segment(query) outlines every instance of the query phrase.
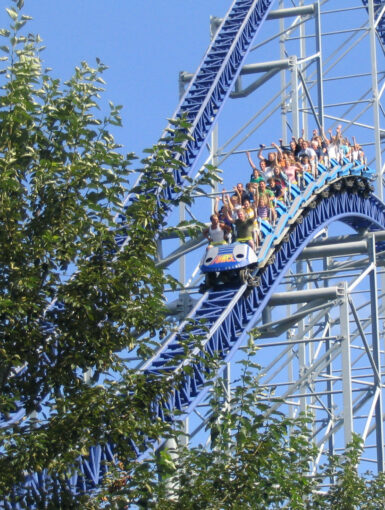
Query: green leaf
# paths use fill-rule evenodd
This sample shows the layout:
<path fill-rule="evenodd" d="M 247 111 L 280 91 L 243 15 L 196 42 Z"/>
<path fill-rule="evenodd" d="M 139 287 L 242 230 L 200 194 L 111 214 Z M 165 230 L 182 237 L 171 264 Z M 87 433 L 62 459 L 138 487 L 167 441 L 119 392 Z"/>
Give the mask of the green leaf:
<path fill-rule="evenodd" d="M 6 8 L 6 11 L 8 14 L 12 19 L 12 20 L 16 20 L 18 16 L 17 10 L 16 12 L 14 9 L 10 8 Z"/>
<path fill-rule="evenodd" d="M 21 29 L 26 23 L 28 21 L 24 20 L 22 20 L 15 23 L 15 30 L 17 31 Z"/>

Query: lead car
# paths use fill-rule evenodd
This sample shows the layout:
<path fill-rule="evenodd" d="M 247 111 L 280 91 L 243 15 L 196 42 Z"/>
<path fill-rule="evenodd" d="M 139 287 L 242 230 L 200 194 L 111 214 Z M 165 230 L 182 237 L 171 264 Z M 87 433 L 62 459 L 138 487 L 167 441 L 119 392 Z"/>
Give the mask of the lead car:
<path fill-rule="evenodd" d="M 218 285 L 231 284 L 246 284 L 254 286 L 258 284 L 252 274 L 254 269 L 256 269 L 258 261 L 257 257 L 254 251 L 248 244 L 242 243 L 231 243 L 233 244 L 215 246 L 208 249 L 202 259 L 200 266 L 201 271 L 205 274 L 205 282 L 202 287 L 203 291 Z"/>

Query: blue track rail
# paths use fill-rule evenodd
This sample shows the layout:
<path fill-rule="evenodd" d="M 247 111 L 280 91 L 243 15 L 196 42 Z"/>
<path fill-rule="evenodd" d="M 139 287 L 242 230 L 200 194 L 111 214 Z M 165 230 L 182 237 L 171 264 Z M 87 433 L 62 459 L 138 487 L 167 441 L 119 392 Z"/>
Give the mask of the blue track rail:
<path fill-rule="evenodd" d="M 173 118 L 178 118 L 185 114 L 191 125 L 191 140 L 185 142 L 183 154 L 177 153 L 176 158 L 181 160 L 181 166 L 173 171 L 174 182 L 179 186 L 183 186 L 185 176 L 192 173 L 198 157 L 224 103 L 229 94 L 241 68 L 252 42 L 263 22 L 274 0 L 234 0 L 200 64 L 181 101 L 174 113 Z M 169 208 L 165 207 L 162 199 L 178 199 L 174 187 L 161 182 L 158 190 L 161 207 L 165 217 L 169 212 Z M 21 408 L 11 416 L 1 418 L 1 426 L 7 426 L 20 420 L 26 412 Z M 127 235 L 118 233 L 119 245 L 124 245 Z M 168 129 L 173 127 L 168 125 L 161 138 L 170 136 Z M 49 359 L 43 358 L 40 363 L 49 363 Z M 16 376 L 23 377 L 23 368 Z M 56 301 L 54 306 L 61 306 Z"/>
<path fill-rule="evenodd" d="M 309 183 L 304 193 L 298 193 L 290 209 L 283 212 L 274 232 L 267 230 L 265 241 L 260 252 L 260 285 L 248 292 L 246 286 L 210 291 L 204 294 L 188 318 L 178 330 L 141 369 L 144 373 L 165 375 L 173 371 L 181 371 L 186 364 L 191 363 L 192 371 L 170 395 L 167 401 L 156 403 L 158 416 L 163 416 L 165 411 L 171 413 L 176 410 L 189 414 L 205 396 L 207 372 L 203 363 L 191 361 L 196 354 L 204 355 L 219 354 L 223 360 L 228 360 L 244 340 L 248 327 L 262 311 L 290 265 L 316 233 L 330 222 L 340 220 L 356 228 L 385 229 L 385 205 L 373 195 L 366 192 L 352 193 L 347 184 L 347 178 L 366 179 L 371 177 L 365 168 L 350 164 L 342 166 L 335 164 L 332 169 L 323 171 L 317 181 Z M 234 0 L 173 116 L 179 119 L 183 114 L 191 124 L 192 140 L 185 143 L 184 155 L 178 155 L 182 165 L 177 169 L 172 170 L 175 185 L 183 186 L 186 176 L 194 171 L 198 158 L 223 106 L 232 89 L 253 41 L 275 0 Z M 68 482 L 74 492 L 83 492 L 98 487 L 105 473 L 105 461 L 115 461 L 112 444 L 92 448 L 88 456 L 79 460 L 79 470 Z M 21 495 L 26 487 L 37 494 L 44 493 L 48 477 L 44 471 L 29 476 L 23 487 L 15 488 L 15 494 Z M 173 185 L 160 186 L 160 199 L 177 199 L 178 195 Z M 190 356 L 182 359 L 184 346 L 194 335 L 203 337 L 201 348 L 190 344 Z M 12 497 L 0 503 L 0 508 L 17 509 L 22 507 Z M 380 39 L 385 45 L 385 16 L 382 16 L 377 28 Z M 204 328 L 198 320 L 196 328 L 186 333 L 185 326 L 196 319 L 204 319 Z M 378 16 L 385 5 L 385 1 L 375 1 L 375 12 Z M 16 422 L 20 418 L 19 413 L 13 417 Z M 167 128 L 163 136 L 171 136 Z M 362 0 L 366 8 L 368 0 Z"/>
<path fill-rule="evenodd" d="M 262 24 L 274 0 L 234 0 L 230 8 L 216 34 L 172 118 L 177 118 L 185 114 L 192 126 L 191 131 L 192 139 L 184 144 L 185 153 L 176 155 L 181 161 L 181 167 L 173 170 L 174 183 L 180 186 L 184 185 L 184 176 L 193 172 L 194 166 L 215 121 L 228 96 L 237 77 L 253 40 Z M 159 198 L 162 204 L 161 208 L 166 216 L 169 211 L 161 199 L 177 198 L 173 185 L 162 184 L 159 188 Z M 18 411 L 7 417 L 1 416 L 1 426 L 7 426 L 20 420 L 26 412 L 21 407 Z M 126 239 L 127 234 L 123 235 L 119 234 L 119 244 L 123 245 Z M 43 364 L 49 363 L 48 357 L 42 357 L 40 361 Z M 24 370 L 22 369 L 14 376 L 23 377 Z M 162 137 L 171 135 L 166 128 Z M 54 306 L 62 306 L 55 302 Z M 50 329 L 50 323 L 45 326 Z"/>
<path fill-rule="evenodd" d="M 377 25 L 376 29 L 380 39 L 384 47 L 385 47 L 385 15 L 383 14 Z M 374 13 L 375 17 L 378 17 L 385 6 L 385 1 L 383 0 L 374 0 Z M 369 0 L 362 0 L 363 3 L 367 10 L 368 12 L 368 6 Z"/>
<path fill-rule="evenodd" d="M 191 140 L 185 142 L 181 146 L 186 150 L 181 154 L 176 154 L 175 158 L 181 160 L 181 167 L 172 170 L 175 184 L 183 187 L 185 177 L 193 172 L 198 158 L 224 104 L 240 72 L 244 61 L 250 49 L 251 44 L 263 23 L 272 5 L 275 0 L 235 0 L 227 13 L 200 64 L 172 118 L 177 119 L 184 115 L 191 125 Z M 167 200 L 179 198 L 174 186 L 161 184 L 159 188 L 160 193 L 159 198 Z M 170 131 L 174 126 L 168 125 L 161 138 L 170 138 Z M 168 213 L 163 204 L 164 215 Z"/>
<path fill-rule="evenodd" d="M 241 342 L 250 324 L 250 320 L 255 321 L 262 312 L 274 290 L 280 282 L 288 268 L 317 232 L 333 221 L 342 221 L 356 230 L 367 228 L 374 230 L 385 228 L 385 205 L 373 195 L 368 196 L 367 182 L 368 170 L 350 163 L 341 167 L 337 165 L 329 172 L 322 174 L 317 181 L 310 183 L 299 198 L 282 217 L 275 230 L 266 237 L 260 251 L 259 262 L 260 285 L 246 293 L 246 284 L 238 288 L 213 290 L 205 294 L 190 314 L 187 321 L 181 324 L 179 331 L 171 336 L 153 357 L 144 364 L 141 369 L 148 373 L 157 375 L 182 370 L 188 359 L 179 360 L 185 344 L 190 338 L 204 336 L 203 346 L 197 347 L 191 342 L 190 349 L 191 359 L 200 352 L 200 356 L 218 355 L 224 360 L 228 360 Z M 190 375 L 186 376 L 182 385 L 174 390 L 167 402 L 158 403 L 158 415 L 162 417 L 165 409 L 169 412 L 176 410 L 189 414 L 196 406 L 207 391 L 207 381 L 204 361 L 192 364 L 193 368 Z M 203 319 L 207 333 L 202 329 L 199 319 Z M 191 329 L 191 323 L 198 319 L 196 329 Z M 363 190 L 357 193 L 358 182 Z M 189 325 L 188 332 L 184 332 L 187 322 Z"/>
<path fill-rule="evenodd" d="M 371 192 L 368 180 L 373 174 L 362 166 L 349 163 L 341 166 L 335 164 L 332 169 L 320 175 L 317 181 L 311 182 L 282 217 L 275 230 L 266 237 L 260 251 L 259 286 L 249 289 L 245 286 L 213 289 L 205 293 L 179 328 L 139 370 L 151 376 L 156 375 L 166 376 L 172 372 L 182 372 L 184 366 L 190 365 L 191 369 L 183 375 L 181 383 L 169 394 L 168 399 L 154 403 L 154 410 L 159 417 L 170 416 L 178 410 L 178 419 L 190 413 L 204 398 L 208 390 L 207 381 L 213 377 L 207 371 L 203 358 L 215 355 L 227 362 L 244 342 L 248 329 L 262 312 L 289 267 L 318 231 L 334 221 L 342 221 L 356 230 L 364 228 L 374 231 L 385 228 L 385 205 Z M 74 492 L 88 491 L 98 487 L 105 473 L 104 461 L 115 461 L 113 447 L 109 444 L 92 448 L 88 456 L 79 460 L 79 469 L 68 482 Z M 25 486 L 37 493 L 43 492 L 47 479 L 44 472 L 29 476 Z M 10 501 L 2 502 L 2 507 L 8 509 L 21 508 Z M 194 336 L 202 339 L 198 347 L 194 341 Z M 186 342 L 190 353 L 186 355 Z M 14 489 L 20 494 L 21 489 Z"/>

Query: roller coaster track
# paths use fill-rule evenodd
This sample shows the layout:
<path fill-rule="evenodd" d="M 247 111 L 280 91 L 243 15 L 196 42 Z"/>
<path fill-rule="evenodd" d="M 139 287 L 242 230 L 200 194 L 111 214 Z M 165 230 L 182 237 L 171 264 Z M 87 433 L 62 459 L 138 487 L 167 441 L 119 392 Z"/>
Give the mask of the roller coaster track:
<path fill-rule="evenodd" d="M 375 0 L 374 3 L 374 13 L 375 17 L 381 16 L 380 17 L 380 18 L 376 28 L 379 37 L 384 47 L 385 47 L 385 18 L 383 10 L 385 6 L 385 4 L 384 0 Z M 368 7 L 369 1 L 370 0 L 362 0 L 363 3 L 368 11 L 369 11 Z"/>
<path fill-rule="evenodd" d="M 180 371 L 189 363 L 192 369 L 183 378 L 183 382 L 171 392 L 167 401 L 154 403 L 154 410 L 160 418 L 179 410 L 178 419 L 190 414 L 203 399 L 208 390 L 207 377 L 212 377 L 207 371 L 203 358 L 215 355 L 225 361 L 229 360 L 237 349 L 244 344 L 249 330 L 263 310 L 289 267 L 315 235 L 319 231 L 333 221 L 342 221 L 357 230 L 368 229 L 373 231 L 385 229 L 385 205 L 370 192 L 368 180 L 372 173 L 361 166 L 350 163 L 343 166 L 335 165 L 331 171 L 324 171 L 317 181 L 310 183 L 279 223 L 275 231 L 265 239 L 260 252 L 259 286 L 249 289 L 244 285 L 239 287 L 217 288 L 210 290 L 204 294 L 186 319 L 180 325 L 177 332 L 170 336 L 151 359 L 142 365 L 140 370 L 149 375 L 167 376 L 170 372 Z M 88 456 L 79 460 L 79 469 L 68 482 L 74 491 L 87 491 L 98 486 L 105 473 L 105 462 L 115 461 L 113 444 L 93 447 Z M 48 481 L 44 473 L 29 476 L 27 485 L 38 493 Z M 198 337 L 203 339 L 198 348 L 193 340 Z M 4 508 L 19 508 L 6 502 Z M 185 357 L 186 342 L 190 353 Z"/>
<path fill-rule="evenodd" d="M 232 5 L 217 32 L 173 116 L 174 120 L 184 115 L 191 126 L 190 131 L 191 139 L 181 144 L 184 151 L 182 155 L 177 154 L 176 158 L 181 160 L 181 166 L 173 170 L 174 181 L 176 185 L 183 186 L 185 177 L 193 172 L 199 156 L 214 124 L 226 100 L 229 95 L 249 50 L 252 42 L 261 27 L 274 0 L 234 0 Z M 158 191 L 159 197 L 167 200 L 178 198 L 173 185 L 167 185 L 163 182 Z M 173 126 L 169 124 L 160 140 L 170 137 Z"/>
<path fill-rule="evenodd" d="M 177 118 L 185 114 L 191 125 L 191 131 L 192 139 L 183 143 L 184 152 L 177 156 L 185 164 L 179 168 L 173 170 L 175 184 L 184 185 L 183 177 L 192 173 L 199 154 L 210 131 L 233 85 L 252 42 L 263 22 L 274 0 L 235 0 L 222 23 L 215 37 L 211 43 L 186 92 L 172 118 Z M 173 185 L 162 184 L 159 189 L 160 194 L 168 199 L 176 198 Z M 24 416 L 24 410 L 21 409 L 12 414 L 11 418 L 2 419 L 2 426 L 6 426 L 19 420 Z M 123 245 L 126 238 L 119 235 L 119 243 Z M 170 134 L 167 128 L 160 139 Z M 49 358 L 43 358 L 40 363 L 49 363 Z M 14 376 L 23 376 L 22 369 Z M 54 306 L 61 306 L 56 302 Z M 169 214 L 165 209 L 164 214 Z"/>
<path fill-rule="evenodd" d="M 180 361 L 180 356 L 184 354 L 183 345 L 192 338 L 206 337 L 203 346 L 195 347 L 193 339 L 189 344 L 190 356 L 198 355 L 202 348 L 206 356 L 218 355 L 226 362 L 243 342 L 252 322 L 254 323 L 264 308 L 289 267 L 317 232 L 333 221 L 342 221 L 357 230 L 364 229 L 383 229 L 385 225 L 385 206 L 373 195 L 367 198 L 357 192 L 356 184 L 351 181 L 352 189 L 346 186 L 347 177 L 355 179 L 362 172 L 350 163 L 341 168 L 337 166 L 330 172 L 326 172 L 315 182 L 309 185 L 300 198 L 294 202 L 292 208 L 281 219 L 273 233 L 264 240 L 259 257 L 260 270 L 255 275 L 260 277 L 260 285 L 246 292 L 247 285 L 223 290 L 214 289 L 206 293 L 197 304 L 185 322 L 180 325 L 178 333 L 173 334 L 154 356 L 140 368 L 145 372 L 159 375 L 180 369 L 190 362 L 188 358 Z M 177 410 L 189 414 L 201 400 L 207 390 L 204 361 L 193 365 L 193 373 L 185 377 L 183 385 L 172 393 L 167 403 L 158 404 L 158 415 L 162 417 L 164 405 L 170 412 Z M 368 194 L 367 183 L 362 182 L 363 194 Z M 196 329 L 191 329 L 191 322 L 197 322 Z M 188 331 L 184 331 L 186 324 L 190 325 Z M 204 329 L 199 321 L 204 319 Z"/>
<path fill-rule="evenodd" d="M 281 218 L 274 231 L 266 237 L 260 252 L 259 286 L 250 289 L 245 286 L 212 289 L 204 294 L 178 329 L 140 369 L 145 373 L 167 376 L 169 372 L 181 371 L 196 355 L 207 356 L 217 353 L 225 361 L 229 360 L 244 342 L 250 328 L 264 309 L 289 267 L 315 235 L 323 228 L 334 221 L 344 222 L 357 231 L 364 228 L 373 231 L 385 228 L 385 205 L 369 191 L 367 182 L 372 173 L 362 166 L 347 163 L 323 171 L 317 181 L 311 182 Z M 251 44 L 273 4 L 273 0 L 235 0 L 217 32 L 173 117 L 177 118 L 185 114 L 192 127 L 192 140 L 185 143 L 185 153 L 181 157 L 184 165 L 173 171 L 175 183 L 179 186 L 184 185 L 184 176 L 192 173 L 205 142 L 235 82 Z M 190 414 L 207 394 L 207 373 L 203 362 L 193 361 L 188 375 L 184 376 L 183 383 L 172 392 L 167 401 L 156 403 L 156 412 L 161 417 L 176 410 L 186 415 Z M 79 459 L 79 472 L 74 474 L 68 482 L 74 491 L 86 491 L 98 486 L 105 473 L 104 461 L 114 461 L 114 452 L 112 444 L 92 448 L 88 457 Z M 25 485 L 37 493 L 43 490 L 47 480 L 46 473 L 29 475 Z M 376 28 L 381 41 L 385 44 L 385 17 L 383 13 L 384 1 L 376 1 L 375 14 L 382 14 Z M 160 187 L 162 196 L 167 199 L 176 197 L 173 185 Z M 12 499 L 0 503 L 3 508 L 20 508 Z M 194 336 L 204 339 L 198 348 L 191 340 Z M 184 358 L 186 341 L 190 349 L 190 354 Z M 18 414 L 12 418 L 16 421 L 22 416 Z M 369 0 L 363 0 L 363 4 L 367 7 Z"/>

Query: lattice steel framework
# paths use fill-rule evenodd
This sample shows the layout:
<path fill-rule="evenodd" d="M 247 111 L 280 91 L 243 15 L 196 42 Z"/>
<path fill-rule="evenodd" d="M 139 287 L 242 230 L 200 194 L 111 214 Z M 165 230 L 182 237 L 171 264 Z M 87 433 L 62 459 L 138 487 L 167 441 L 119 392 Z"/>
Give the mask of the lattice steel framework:
<path fill-rule="evenodd" d="M 206 336 L 204 349 L 209 353 L 218 351 L 226 364 L 226 384 L 231 392 L 230 361 L 237 359 L 249 330 L 257 326 L 260 332 L 258 361 L 263 367 L 263 383 L 274 388 L 284 403 L 273 403 L 273 408 L 280 406 L 292 416 L 302 409 L 314 412 L 313 434 L 320 450 L 314 469 L 326 453 L 338 452 L 351 438 L 353 431 L 360 433 L 365 442 L 363 461 L 383 471 L 383 417 L 384 299 L 383 255 L 385 236 L 385 207 L 382 201 L 383 192 L 382 139 L 384 73 L 377 70 L 377 61 L 383 60 L 385 1 L 351 0 L 338 6 L 332 1 L 234 0 L 224 19 L 212 18 L 212 41 L 196 73 L 180 73 L 181 89 L 188 85 L 174 116 L 186 115 L 192 125 L 193 141 L 186 143 L 185 166 L 172 171 L 176 184 L 183 185 L 185 175 L 194 176 L 206 160 L 222 168 L 224 181 L 233 180 L 232 173 L 246 150 L 257 152 L 256 144 L 282 136 L 284 144 L 303 130 L 308 137 L 310 123 L 319 129 L 329 123 L 341 123 L 346 136 L 355 135 L 364 146 L 369 165 L 377 171 L 376 196 L 371 193 L 366 180 L 372 178 L 365 166 L 344 162 L 322 172 L 317 182 L 312 182 L 283 215 L 275 230 L 267 233 L 261 252 L 260 285 L 250 290 L 244 286 L 207 292 L 201 297 L 195 296 L 199 278 L 195 269 L 187 282 L 183 273 L 197 261 L 196 249 L 202 245 L 202 239 L 193 239 L 182 246 L 160 236 L 159 265 L 174 271 L 179 262 L 183 290 L 171 308 L 181 320 L 178 333 L 167 339 L 157 354 L 139 369 L 150 372 L 177 370 L 182 362 L 173 362 L 179 351 L 186 317 L 206 318 L 209 334 L 199 328 L 194 333 Z M 192 440 L 207 419 L 205 403 L 205 367 L 195 362 L 192 373 L 164 404 L 157 404 L 160 417 L 166 408 L 182 410 L 189 422 Z M 104 473 L 103 460 L 113 460 L 113 447 L 94 447 L 88 457 L 80 460 L 80 470 L 70 482 L 74 490 L 87 490 L 98 485 Z M 214 188 L 196 199 L 199 207 L 186 212 L 204 221 L 210 208 L 199 205 L 219 191 Z M 28 484 L 38 491 L 44 490 L 44 474 L 29 476 Z M 169 184 L 159 197 L 176 198 L 175 188 Z M 170 209 L 164 212 L 172 225 L 181 217 Z M 221 131 L 228 139 L 220 145 L 217 120 L 221 112 Z M 246 181 L 247 171 L 240 171 L 236 179 Z M 5 508 L 18 507 L 7 501 Z M 203 154 L 208 143 L 209 154 Z"/>
<path fill-rule="evenodd" d="M 251 324 L 261 331 L 259 362 L 265 367 L 263 381 L 285 399 L 287 412 L 293 415 L 308 409 L 315 414 L 314 435 L 320 447 L 319 463 L 323 455 L 341 451 L 354 432 L 361 434 L 366 446 L 362 461 L 366 468 L 383 470 L 382 378 L 384 329 L 381 325 L 384 318 L 383 294 L 384 284 L 381 236 L 375 242 L 366 225 L 355 224 L 357 235 L 337 222 L 342 218 L 334 217 L 328 226 L 321 229 L 313 247 L 301 251 L 314 234 L 310 234 L 295 256 L 297 260 L 285 275 L 283 269 L 274 276 L 277 287 L 262 307 L 265 312 L 252 314 Z M 333 2 L 286 2 L 282 0 L 273 4 L 229 95 L 230 113 L 223 112 L 223 120 L 213 128 L 206 162 L 218 165 L 223 171 L 224 182 L 246 181 L 238 166 L 245 166 L 245 159 L 238 163 L 246 150 L 256 153 L 258 144 L 282 137 L 286 144 L 292 135 L 311 137 L 311 126 L 320 130 L 341 124 L 344 136 L 355 136 L 362 144 L 370 164 L 377 169 L 376 195 L 383 198 L 383 106 L 384 76 L 377 62 L 383 62 L 385 2 L 352 1 L 337 5 Z M 209 299 L 202 316 L 226 317 L 228 323 L 220 334 L 214 326 L 212 340 L 220 351 L 224 345 L 234 353 L 245 340 L 249 327 L 242 321 L 231 337 L 230 310 L 242 306 L 240 297 L 226 294 Z M 184 290 L 169 308 L 180 317 L 196 304 L 193 299 L 195 286 L 199 280 L 195 271 L 190 279 L 185 278 L 186 267 L 191 267 L 193 257 L 187 254 L 203 244 L 201 239 L 172 249 L 166 256 L 160 254 L 160 265 L 170 265 L 180 256 L 180 278 L 185 284 Z M 190 432 L 201 431 L 204 406 L 201 402 L 199 411 L 189 414 Z M 169 406 L 192 405 L 186 394 L 189 383 Z M 169 360 L 169 354 L 162 354 L 152 366 L 150 361 L 146 366 L 156 370 Z M 194 80 L 193 74 L 184 71 L 180 76 L 180 88 Z M 222 19 L 212 18 L 211 34 L 220 34 Z M 239 110 L 243 111 L 246 101 L 252 105 L 242 119 Z M 230 370 L 226 368 L 226 388 L 231 386 Z M 192 209 L 190 216 L 205 219 Z M 239 176 L 235 179 L 231 174 L 235 166 Z M 195 381 L 191 386 L 193 394 L 197 390 Z M 214 188 L 210 196 L 220 192 Z M 339 250 L 331 250 L 336 242 Z M 222 131 L 225 141 L 219 141 Z"/>

